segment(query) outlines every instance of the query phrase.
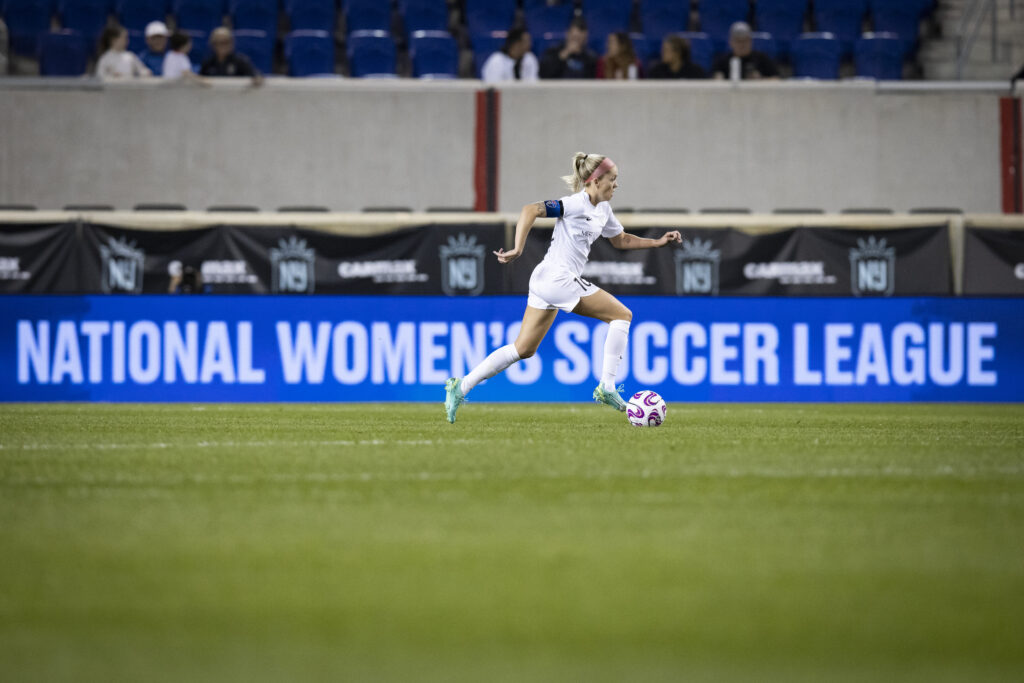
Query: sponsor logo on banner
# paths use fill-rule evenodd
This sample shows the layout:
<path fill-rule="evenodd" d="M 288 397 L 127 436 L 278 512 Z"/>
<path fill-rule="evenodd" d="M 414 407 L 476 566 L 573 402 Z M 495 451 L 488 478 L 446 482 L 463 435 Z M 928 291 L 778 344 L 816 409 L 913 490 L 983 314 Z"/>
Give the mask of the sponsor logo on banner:
<path fill-rule="evenodd" d="M 269 249 L 271 265 L 271 291 L 275 293 L 313 293 L 315 289 L 315 250 L 306 246 L 306 241 L 293 236 L 285 240 L 279 240 L 278 247 Z"/>
<path fill-rule="evenodd" d="M 20 257 L 0 257 L 0 280 L 27 280 L 31 278 L 31 273 L 27 271 L 22 271 L 20 267 Z"/>
<path fill-rule="evenodd" d="M 345 261 L 338 263 L 337 271 L 339 276 L 344 280 L 357 279 L 370 279 L 375 283 L 397 283 L 426 282 L 430 278 L 427 274 L 419 273 L 415 259 L 402 260 Z"/>
<path fill-rule="evenodd" d="M 136 242 L 128 242 L 126 238 L 116 239 L 108 238 L 106 245 L 100 245 L 101 263 L 101 291 L 105 293 L 127 292 L 132 293 L 141 293 L 143 285 L 143 280 L 145 252 L 136 246 Z"/>
<path fill-rule="evenodd" d="M 743 269 L 744 276 L 749 280 L 778 280 L 780 284 L 789 285 L 828 285 L 835 284 L 837 279 L 834 275 L 826 274 L 824 261 L 797 261 L 788 262 L 747 263 Z"/>
<path fill-rule="evenodd" d="M 587 278 L 600 284 L 625 285 L 651 285 L 656 284 L 657 280 L 654 276 L 646 275 L 644 271 L 644 263 L 637 262 L 589 261 L 584 267 L 582 275 Z"/>
<path fill-rule="evenodd" d="M 243 260 L 206 260 L 201 262 L 200 269 L 203 284 L 254 284 L 258 283 L 258 277 L 249 271 L 247 262 Z M 175 277 L 181 276 L 183 269 L 182 261 L 175 260 L 168 263 L 168 275 Z"/>
<path fill-rule="evenodd" d="M 851 268 L 851 279 L 852 291 L 856 296 L 867 295 L 891 296 L 894 292 L 895 280 L 895 266 L 896 256 L 894 247 L 886 247 L 886 239 L 876 239 L 873 235 L 865 239 L 857 239 L 858 247 L 850 249 L 849 256 Z"/>
<path fill-rule="evenodd" d="M 674 256 L 676 265 L 676 290 L 678 295 L 705 294 L 717 295 L 719 290 L 719 270 L 721 258 L 721 251 L 713 248 L 710 240 L 703 241 L 698 238 L 692 241 L 683 239 L 681 248 L 675 252 Z"/>
<path fill-rule="evenodd" d="M 475 236 L 467 237 L 463 232 L 456 237 L 452 236 L 448 237 L 447 244 L 439 247 L 439 255 L 441 263 L 441 289 L 447 295 L 479 295 L 484 289 L 484 268 L 485 250 L 483 244 L 477 244 Z"/>

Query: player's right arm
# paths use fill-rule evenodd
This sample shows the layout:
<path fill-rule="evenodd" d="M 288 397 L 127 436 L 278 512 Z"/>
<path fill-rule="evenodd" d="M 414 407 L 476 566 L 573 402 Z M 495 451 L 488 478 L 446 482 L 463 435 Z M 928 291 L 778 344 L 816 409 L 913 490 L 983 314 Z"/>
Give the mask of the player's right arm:
<path fill-rule="evenodd" d="M 542 201 L 525 205 L 522 209 L 516 226 L 513 250 L 506 251 L 503 249 L 493 252 L 501 263 L 508 263 L 516 259 L 522 254 L 528 234 L 537 219 L 547 216 L 558 216 L 551 211 L 560 211 L 561 202 L 554 200 L 546 202 Z"/>

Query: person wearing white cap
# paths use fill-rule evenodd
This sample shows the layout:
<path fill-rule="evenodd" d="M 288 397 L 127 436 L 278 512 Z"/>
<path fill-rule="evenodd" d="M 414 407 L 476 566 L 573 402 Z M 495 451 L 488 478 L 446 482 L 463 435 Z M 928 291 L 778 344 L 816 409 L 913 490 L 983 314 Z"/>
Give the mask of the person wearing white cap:
<path fill-rule="evenodd" d="M 146 47 L 138 55 L 145 65 L 157 76 L 162 75 L 163 64 L 167 50 L 168 38 L 170 34 L 165 23 L 161 21 L 151 21 L 145 28 Z"/>

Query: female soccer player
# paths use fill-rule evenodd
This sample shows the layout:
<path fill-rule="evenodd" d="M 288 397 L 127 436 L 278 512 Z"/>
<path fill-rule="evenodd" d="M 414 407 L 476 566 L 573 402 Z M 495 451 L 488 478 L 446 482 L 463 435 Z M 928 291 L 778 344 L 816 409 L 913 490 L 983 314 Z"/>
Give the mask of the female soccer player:
<path fill-rule="evenodd" d="M 660 247 L 682 240 L 678 231 L 670 231 L 656 239 L 647 239 L 625 233 L 608 203 L 617 187 L 618 168 L 606 155 L 580 153 L 574 155 L 572 175 L 563 177 L 574 193 L 561 199 L 534 203 L 523 207 L 516 227 L 514 249 L 494 252 L 500 263 L 510 263 L 522 254 L 528 234 L 537 218 L 557 217 L 552 240 L 545 257 L 532 273 L 529 284 L 529 296 L 520 331 L 514 343 L 497 349 L 463 378 L 451 378 L 447 381 L 445 406 L 448 423 L 454 423 L 457 410 L 473 387 L 522 359 L 532 357 L 561 309 L 609 323 L 600 385 L 593 391 L 593 399 L 624 412 L 627 406 L 614 386 L 618 366 L 626 347 L 632 314 L 619 300 L 581 277 L 592 245 L 598 237 L 604 236 L 618 249 L 640 249 Z"/>

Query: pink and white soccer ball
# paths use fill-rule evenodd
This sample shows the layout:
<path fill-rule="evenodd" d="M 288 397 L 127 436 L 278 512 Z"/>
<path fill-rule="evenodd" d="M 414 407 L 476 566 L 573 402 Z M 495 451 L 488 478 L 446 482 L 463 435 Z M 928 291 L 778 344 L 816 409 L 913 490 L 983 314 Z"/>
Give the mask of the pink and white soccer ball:
<path fill-rule="evenodd" d="M 632 426 L 643 427 L 656 427 L 662 425 L 667 412 L 667 407 L 660 395 L 653 391 L 644 390 L 634 394 L 627 403 L 627 418 Z"/>

